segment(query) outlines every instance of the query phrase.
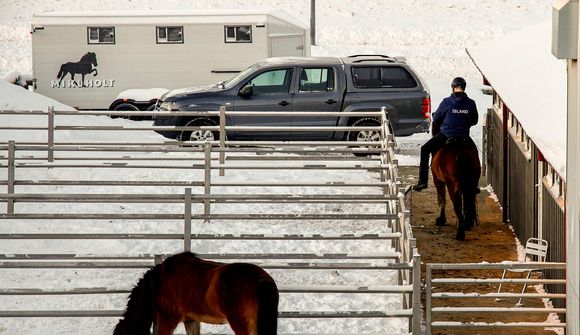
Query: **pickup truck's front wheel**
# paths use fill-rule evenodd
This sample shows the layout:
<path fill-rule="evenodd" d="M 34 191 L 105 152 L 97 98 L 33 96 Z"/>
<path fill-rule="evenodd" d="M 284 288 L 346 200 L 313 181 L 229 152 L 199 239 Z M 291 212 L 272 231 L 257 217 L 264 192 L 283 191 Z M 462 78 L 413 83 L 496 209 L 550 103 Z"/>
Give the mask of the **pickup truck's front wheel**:
<path fill-rule="evenodd" d="M 180 137 L 180 141 L 213 141 L 219 139 L 219 133 L 208 130 L 197 129 L 195 130 L 186 130 L 181 132 Z M 184 126 L 188 127 L 203 126 L 215 126 L 218 124 L 209 118 L 201 117 L 191 120 Z"/>

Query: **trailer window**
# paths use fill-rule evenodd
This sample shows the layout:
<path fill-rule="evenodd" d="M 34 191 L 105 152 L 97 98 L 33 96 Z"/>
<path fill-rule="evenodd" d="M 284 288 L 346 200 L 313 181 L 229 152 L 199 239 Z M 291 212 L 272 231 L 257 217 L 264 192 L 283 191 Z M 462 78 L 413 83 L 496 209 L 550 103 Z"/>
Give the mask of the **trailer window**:
<path fill-rule="evenodd" d="M 183 43 L 183 26 L 173 26 L 171 27 L 157 27 L 157 44 L 174 43 Z"/>
<path fill-rule="evenodd" d="M 115 44 L 115 27 L 87 27 L 88 35 L 88 44 Z"/>
<path fill-rule="evenodd" d="M 225 43 L 251 43 L 252 41 L 251 30 L 251 26 L 248 25 L 244 26 L 225 26 Z"/>

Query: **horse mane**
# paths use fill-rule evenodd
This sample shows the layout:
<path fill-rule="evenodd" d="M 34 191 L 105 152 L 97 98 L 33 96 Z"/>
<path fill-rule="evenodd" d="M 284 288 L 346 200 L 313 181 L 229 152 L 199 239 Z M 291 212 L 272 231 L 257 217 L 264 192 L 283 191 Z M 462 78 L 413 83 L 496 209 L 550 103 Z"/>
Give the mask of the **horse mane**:
<path fill-rule="evenodd" d="M 123 315 L 123 319 L 120 319 L 114 330 L 113 335 L 150 335 L 149 330 L 154 318 L 154 299 L 159 285 L 161 265 L 159 264 L 147 271 L 130 293 L 126 309 Z"/>

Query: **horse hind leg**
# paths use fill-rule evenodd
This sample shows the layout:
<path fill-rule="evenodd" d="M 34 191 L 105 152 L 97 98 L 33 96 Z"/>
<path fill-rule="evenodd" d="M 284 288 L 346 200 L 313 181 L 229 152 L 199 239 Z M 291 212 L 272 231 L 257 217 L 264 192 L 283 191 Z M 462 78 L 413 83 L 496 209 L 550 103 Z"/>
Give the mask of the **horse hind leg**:
<path fill-rule="evenodd" d="M 185 331 L 186 329 L 186 335 L 201 335 L 200 324 L 199 322 L 191 320 L 187 321 L 184 321 Z"/>
<path fill-rule="evenodd" d="M 157 320 L 158 324 L 158 330 L 157 334 L 160 335 L 172 335 L 175 329 L 179 323 L 180 321 L 178 318 L 158 316 Z"/>
<path fill-rule="evenodd" d="M 435 221 L 435 225 L 438 226 L 443 226 L 447 223 L 445 210 L 446 204 L 445 183 L 441 181 L 434 180 L 434 182 L 437 192 L 437 199 L 440 211 L 438 216 Z"/>
<path fill-rule="evenodd" d="M 228 322 L 233 331 L 235 335 L 258 335 L 257 328 L 257 322 L 255 321 L 257 317 L 251 320 L 241 315 L 236 315 L 236 316 L 228 318 Z"/>
<path fill-rule="evenodd" d="M 239 304 L 235 309 L 233 305 L 226 308 L 226 318 L 235 335 L 270 335 L 268 334 L 258 334 L 258 304 L 243 300 L 238 302 Z"/>
<path fill-rule="evenodd" d="M 457 230 L 456 239 L 462 241 L 465 239 L 465 219 L 463 213 L 462 194 L 458 185 L 452 185 L 448 187 L 451 200 L 452 200 L 453 204 L 454 211 L 456 215 L 457 219 Z"/>
<path fill-rule="evenodd" d="M 474 192 L 465 192 L 463 195 L 463 204 L 464 214 L 465 226 L 465 230 L 471 230 L 477 222 L 476 201 Z"/>

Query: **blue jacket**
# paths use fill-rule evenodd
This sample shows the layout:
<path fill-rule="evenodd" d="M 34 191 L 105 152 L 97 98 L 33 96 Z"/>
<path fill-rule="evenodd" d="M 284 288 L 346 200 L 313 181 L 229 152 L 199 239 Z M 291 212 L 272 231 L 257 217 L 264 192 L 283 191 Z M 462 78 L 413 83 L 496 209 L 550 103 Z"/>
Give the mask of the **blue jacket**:
<path fill-rule="evenodd" d="M 475 102 L 462 92 L 457 92 L 444 99 L 443 100 L 433 115 L 433 129 L 441 128 L 439 129 L 446 137 L 465 137 L 469 136 L 470 127 L 477 124 L 478 120 L 478 114 Z"/>

